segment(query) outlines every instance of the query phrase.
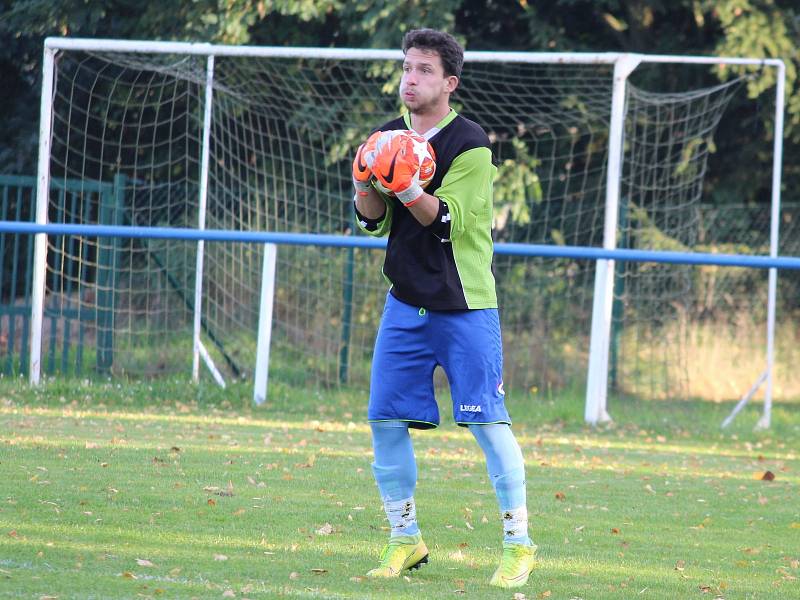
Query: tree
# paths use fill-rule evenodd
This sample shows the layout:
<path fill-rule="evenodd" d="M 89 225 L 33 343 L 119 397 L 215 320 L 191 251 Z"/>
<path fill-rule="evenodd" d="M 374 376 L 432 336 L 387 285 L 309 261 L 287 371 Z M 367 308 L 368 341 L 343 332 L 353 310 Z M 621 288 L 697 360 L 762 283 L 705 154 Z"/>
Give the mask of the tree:
<path fill-rule="evenodd" d="M 358 3 L 334 0 L 177 0 L 165 11 L 162 5 L 128 0 L 93 2 L 85 0 L 22 1 L 2 0 L 3 17 L 0 23 L 0 73 L 7 91 L 0 103 L 0 172 L 34 172 L 35 166 L 42 42 L 49 35 L 137 39 L 209 41 L 214 43 L 354 47 L 397 47 L 402 34 L 411 27 L 430 26 L 450 30 L 471 50 L 596 51 L 621 51 L 666 54 L 695 54 L 783 58 L 787 63 L 787 105 L 784 183 L 787 191 L 800 188 L 800 98 L 798 78 L 799 53 L 793 41 L 800 39 L 800 13 L 792 0 L 556 0 L 548 3 L 496 0 L 368 0 Z M 720 132 L 717 146 L 724 150 L 736 149 L 745 168 L 734 170 L 723 180 L 709 182 L 709 196 L 723 202 L 729 189 L 751 189 L 751 200 L 762 199 L 770 177 L 752 139 Z M 765 109 L 751 130 L 758 136 L 769 135 L 772 115 Z M 689 70 L 670 74 L 670 85 L 697 84 Z M 748 84 L 751 95 L 774 83 L 764 74 Z M 731 73 L 721 70 L 718 77 L 727 78 Z"/>

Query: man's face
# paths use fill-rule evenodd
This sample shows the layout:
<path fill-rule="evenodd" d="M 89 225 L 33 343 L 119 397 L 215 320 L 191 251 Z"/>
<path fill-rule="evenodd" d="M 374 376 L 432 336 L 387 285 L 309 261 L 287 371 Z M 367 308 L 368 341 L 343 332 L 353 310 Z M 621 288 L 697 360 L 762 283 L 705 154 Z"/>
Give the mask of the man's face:
<path fill-rule="evenodd" d="M 448 102 L 449 96 L 457 85 L 458 78 L 454 76 L 445 76 L 440 55 L 434 51 L 410 48 L 405 55 L 403 63 L 403 73 L 400 85 L 400 97 L 410 112 L 424 114 Z"/>

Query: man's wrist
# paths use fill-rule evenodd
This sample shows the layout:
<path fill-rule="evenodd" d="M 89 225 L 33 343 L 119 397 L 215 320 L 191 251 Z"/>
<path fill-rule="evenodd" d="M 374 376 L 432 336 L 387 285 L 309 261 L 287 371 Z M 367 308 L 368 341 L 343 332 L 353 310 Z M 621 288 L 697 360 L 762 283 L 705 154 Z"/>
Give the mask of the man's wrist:
<path fill-rule="evenodd" d="M 353 181 L 353 185 L 358 195 L 365 195 L 373 188 L 369 180 L 365 181 L 360 181 L 354 178 Z"/>
<path fill-rule="evenodd" d="M 422 187 L 417 183 L 411 183 L 413 184 L 404 190 L 395 193 L 396 197 L 406 206 L 409 207 L 418 201 L 424 193 Z"/>

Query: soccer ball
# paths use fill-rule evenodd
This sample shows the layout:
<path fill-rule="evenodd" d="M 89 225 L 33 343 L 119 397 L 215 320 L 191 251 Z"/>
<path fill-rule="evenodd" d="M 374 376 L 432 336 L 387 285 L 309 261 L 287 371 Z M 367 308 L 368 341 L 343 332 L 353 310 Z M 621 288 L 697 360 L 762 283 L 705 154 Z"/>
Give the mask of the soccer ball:
<path fill-rule="evenodd" d="M 435 153 L 432 146 L 424 137 L 412 130 L 396 130 L 384 132 L 376 143 L 376 151 L 381 153 L 388 143 L 391 154 L 398 152 L 403 159 L 412 159 L 407 161 L 417 166 L 414 178 L 422 188 L 426 187 L 433 178 L 436 170 Z M 376 188 L 387 194 L 392 194 L 376 176 L 375 181 Z"/>

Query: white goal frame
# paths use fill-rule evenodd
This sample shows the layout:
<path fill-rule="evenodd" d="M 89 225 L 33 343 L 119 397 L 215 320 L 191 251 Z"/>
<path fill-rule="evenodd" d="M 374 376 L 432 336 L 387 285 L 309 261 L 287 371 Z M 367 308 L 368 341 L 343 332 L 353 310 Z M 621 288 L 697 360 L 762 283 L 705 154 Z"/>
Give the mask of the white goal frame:
<path fill-rule="evenodd" d="M 770 233 L 770 258 L 778 257 L 785 76 L 785 63 L 778 59 L 769 59 L 603 53 L 480 52 L 466 51 L 464 61 L 557 64 L 596 64 L 613 65 L 613 80 L 604 217 L 603 249 L 616 249 L 623 145 L 626 87 L 629 75 L 641 64 L 650 63 L 756 66 L 776 69 L 775 130 L 773 152 Z M 209 133 L 213 95 L 214 56 L 304 58 L 323 58 L 339 60 L 401 60 L 400 50 L 374 50 L 286 47 L 229 46 L 193 43 L 64 38 L 46 38 L 44 46 L 37 184 L 36 224 L 46 224 L 49 197 L 50 157 L 53 127 L 54 57 L 61 50 L 110 51 L 134 53 L 176 53 L 205 56 L 207 60 L 206 88 L 198 229 L 205 229 L 204 199 L 208 174 Z M 610 420 L 607 408 L 608 371 L 615 260 L 598 259 L 596 267 L 584 421 L 595 424 Z M 37 233 L 35 239 L 29 376 L 31 384 L 39 384 L 41 376 L 41 351 L 47 244 L 47 233 Z M 765 369 L 726 421 L 725 426 L 749 400 L 761 385 L 765 384 L 764 412 L 758 427 L 770 426 L 773 380 L 777 269 L 769 268 L 767 332 Z M 258 353 L 254 399 L 262 403 L 266 396 L 272 298 L 274 280 L 262 282 L 261 320 L 258 335 Z M 225 383 L 199 339 L 202 310 L 203 240 L 197 243 L 197 269 L 195 293 L 193 380 L 199 379 L 199 358 L 203 359 L 218 383 Z M 271 247 L 265 256 L 264 275 L 274 277 L 275 249 Z"/>

